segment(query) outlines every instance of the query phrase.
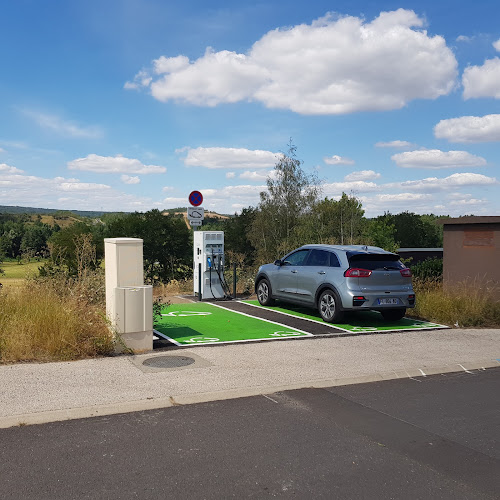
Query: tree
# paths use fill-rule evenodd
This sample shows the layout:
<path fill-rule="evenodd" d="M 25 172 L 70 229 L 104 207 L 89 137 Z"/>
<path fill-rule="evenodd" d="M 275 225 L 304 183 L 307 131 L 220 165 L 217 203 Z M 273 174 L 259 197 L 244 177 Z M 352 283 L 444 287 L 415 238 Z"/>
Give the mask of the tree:
<path fill-rule="evenodd" d="M 184 277 L 192 271 L 192 248 L 190 231 L 187 227 L 183 219 L 168 215 L 163 215 L 159 210 L 155 209 L 144 213 L 134 213 L 115 218 L 110 222 L 105 231 L 107 237 L 135 237 L 143 239 L 143 252 L 145 277 L 152 283 L 158 281 L 167 283 L 172 279 L 179 279 Z"/>
<path fill-rule="evenodd" d="M 260 202 L 249 233 L 249 240 L 256 249 L 258 261 L 265 261 L 271 260 L 291 249 L 293 232 L 298 224 L 301 217 L 309 212 L 316 201 L 319 193 L 318 181 L 315 176 L 306 174 L 301 166 L 302 162 L 296 158 L 296 148 L 290 140 L 287 153 L 283 153 L 275 167 L 272 175 L 267 178 L 267 191 L 260 192 Z"/>
<path fill-rule="evenodd" d="M 40 270 L 42 274 L 49 272 L 49 268 L 53 268 L 53 266 L 66 268 L 68 274 L 77 276 L 80 266 L 81 257 L 78 250 L 83 235 L 89 235 L 88 239 L 85 240 L 96 247 L 96 253 L 95 258 L 88 264 L 94 269 L 99 268 L 103 255 L 103 241 L 99 240 L 94 240 L 91 227 L 83 222 L 77 222 L 55 233 L 49 238 L 48 243 L 51 254 L 51 265 L 43 266 Z"/>
<path fill-rule="evenodd" d="M 390 225 L 394 225 L 394 238 L 401 248 L 429 248 L 442 246 L 442 236 L 439 228 L 434 221 L 438 218 L 432 215 L 428 215 L 424 216 L 406 211 L 395 215 L 387 213 L 377 218 L 378 220 L 383 219 Z"/>
<path fill-rule="evenodd" d="M 315 205 L 313 210 L 316 220 L 317 243 L 350 244 L 354 244 L 361 243 L 361 239 L 364 227 L 364 213 L 361 202 L 353 195 L 350 196 L 343 192 L 341 197 L 338 201 L 326 198 Z"/>
<path fill-rule="evenodd" d="M 386 219 L 382 218 L 370 220 L 367 225 L 366 236 L 367 239 L 370 244 L 380 247 L 391 252 L 396 252 L 399 246 L 397 242 L 394 239 L 395 230 L 393 224 L 388 223 Z"/>

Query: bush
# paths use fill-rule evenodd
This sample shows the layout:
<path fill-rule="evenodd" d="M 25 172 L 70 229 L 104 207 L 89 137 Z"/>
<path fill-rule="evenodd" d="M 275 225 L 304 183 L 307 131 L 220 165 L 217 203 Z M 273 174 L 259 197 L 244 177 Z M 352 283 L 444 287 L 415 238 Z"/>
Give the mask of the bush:
<path fill-rule="evenodd" d="M 413 276 L 418 279 L 425 280 L 429 279 L 432 280 L 437 280 L 441 281 L 443 273 L 443 260 L 436 258 L 431 258 L 423 261 L 410 266 Z"/>
<path fill-rule="evenodd" d="M 92 304 L 76 293 L 62 292 L 54 283 L 40 282 L 29 280 L 20 288 L 0 291 L 0 362 L 71 360 L 109 354 L 114 350 L 113 335 L 109 328 L 102 308 Z"/>
<path fill-rule="evenodd" d="M 473 281 L 466 281 L 455 285 L 451 288 L 443 288 L 443 284 L 440 280 L 424 279 L 414 279 L 413 284 L 416 295 L 416 308 L 407 310 L 407 315 L 457 327 L 491 327 L 496 328 L 500 327 L 500 303 L 498 299 L 500 292 L 497 285 L 491 284 L 484 284 Z"/>

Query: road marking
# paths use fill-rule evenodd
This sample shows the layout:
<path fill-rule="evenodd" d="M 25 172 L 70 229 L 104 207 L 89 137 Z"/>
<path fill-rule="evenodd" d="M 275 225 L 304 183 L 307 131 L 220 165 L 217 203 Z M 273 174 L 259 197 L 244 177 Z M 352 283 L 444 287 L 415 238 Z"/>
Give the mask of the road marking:
<path fill-rule="evenodd" d="M 422 371 L 424 370 L 420 369 L 419 370 L 424 377 L 426 377 L 426 374 Z"/>
<path fill-rule="evenodd" d="M 277 401 L 270 397 L 264 394 L 262 394 L 262 396 L 268 399 L 277 404 L 279 404 L 278 401 Z"/>
<path fill-rule="evenodd" d="M 463 366 L 460 364 L 457 365 L 459 366 L 467 373 L 472 374 L 474 373 L 468 370 Z"/>
<path fill-rule="evenodd" d="M 229 310 L 230 311 L 250 318 L 255 319 L 266 322 L 272 324 L 277 325 L 286 329 L 290 329 L 290 326 L 282 324 L 277 322 L 254 316 L 238 311 L 230 309 L 224 307 L 214 303 L 208 302 L 207 304 L 212 305 L 210 306 L 218 307 L 227 311 Z M 305 334 L 307 336 L 314 336 L 314 335 L 308 332 L 299 329 L 293 328 L 294 331 Z M 237 301 L 240 302 L 242 301 Z"/>

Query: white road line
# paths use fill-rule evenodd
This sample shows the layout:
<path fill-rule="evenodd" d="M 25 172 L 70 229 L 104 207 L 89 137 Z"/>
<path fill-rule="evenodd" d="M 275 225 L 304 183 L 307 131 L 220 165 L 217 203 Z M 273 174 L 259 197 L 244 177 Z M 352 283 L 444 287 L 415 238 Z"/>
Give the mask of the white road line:
<path fill-rule="evenodd" d="M 472 374 L 474 373 L 466 369 L 463 365 L 459 364 L 457 365 L 459 366 L 467 373 Z"/>
<path fill-rule="evenodd" d="M 333 328 L 344 331 L 350 333 L 360 333 L 355 331 L 354 331 L 343 328 L 334 324 L 329 324 L 329 323 L 300 316 L 293 315 L 289 313 L 268 308 L 264 306 L 249 303 L 244 301 L 238 300 L 237 302 L 248 305 L 254 307 L 271 311 L 288 316 L 295 318 L 301 319 Z M 411 331 L 429 330 L 442 329 L 448 329 L 449 327 L 445 325 L 435 324 L 437 326 L 429 327 L 406 327 L 394 329 L 386 330 L 374 330 L 373 333 L 381 332 L 382 333 L 390 332 Z M 418 323 L 425 323 L 425 322 L 417 320 L 412 320 Z"/>
<path fill-rule="evenodd" d="M 424 377 L 426 377 L 426 374 L 422 371 L 424 370 L 420 369 L 419 370 Z"/>
<path fill-rule="evenodd" d="M 264 394 L 262 394 L 262 396 L 268 399 L 277 404 L 279 404 L 278 401 L 277 401 L 270 397 Z"/>

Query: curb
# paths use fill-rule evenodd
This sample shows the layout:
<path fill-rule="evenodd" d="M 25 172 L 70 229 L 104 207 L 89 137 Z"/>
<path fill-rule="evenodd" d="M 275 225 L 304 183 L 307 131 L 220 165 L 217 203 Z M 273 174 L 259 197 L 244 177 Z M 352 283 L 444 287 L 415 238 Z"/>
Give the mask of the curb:
<path fill-rule="evenodd" d="M 202 403 L 262 395 L 285 391 L 307 388 L 321 388 L 409 378 L 414 379 L 422 378 L 432 375 L 459 372 L 473 374 L 473 371 L 483 371 L 487 369 L 500 367 L 500 359 L 490 359 L 485 361 L 455 363 L 438 367 L 424 367 L 424 369 L 414 368 L 407 370 L 394 371 L 351 378 L 328 379 L 310 380 L 293 384 L 275 386 L 257 387 L 182 395 L 159 398 L 84 407 L 14 415 L 0 418 L 0 429 L 18 426 L 33 425 L 87 418 L 166 408 L 174 406 Z"/>

